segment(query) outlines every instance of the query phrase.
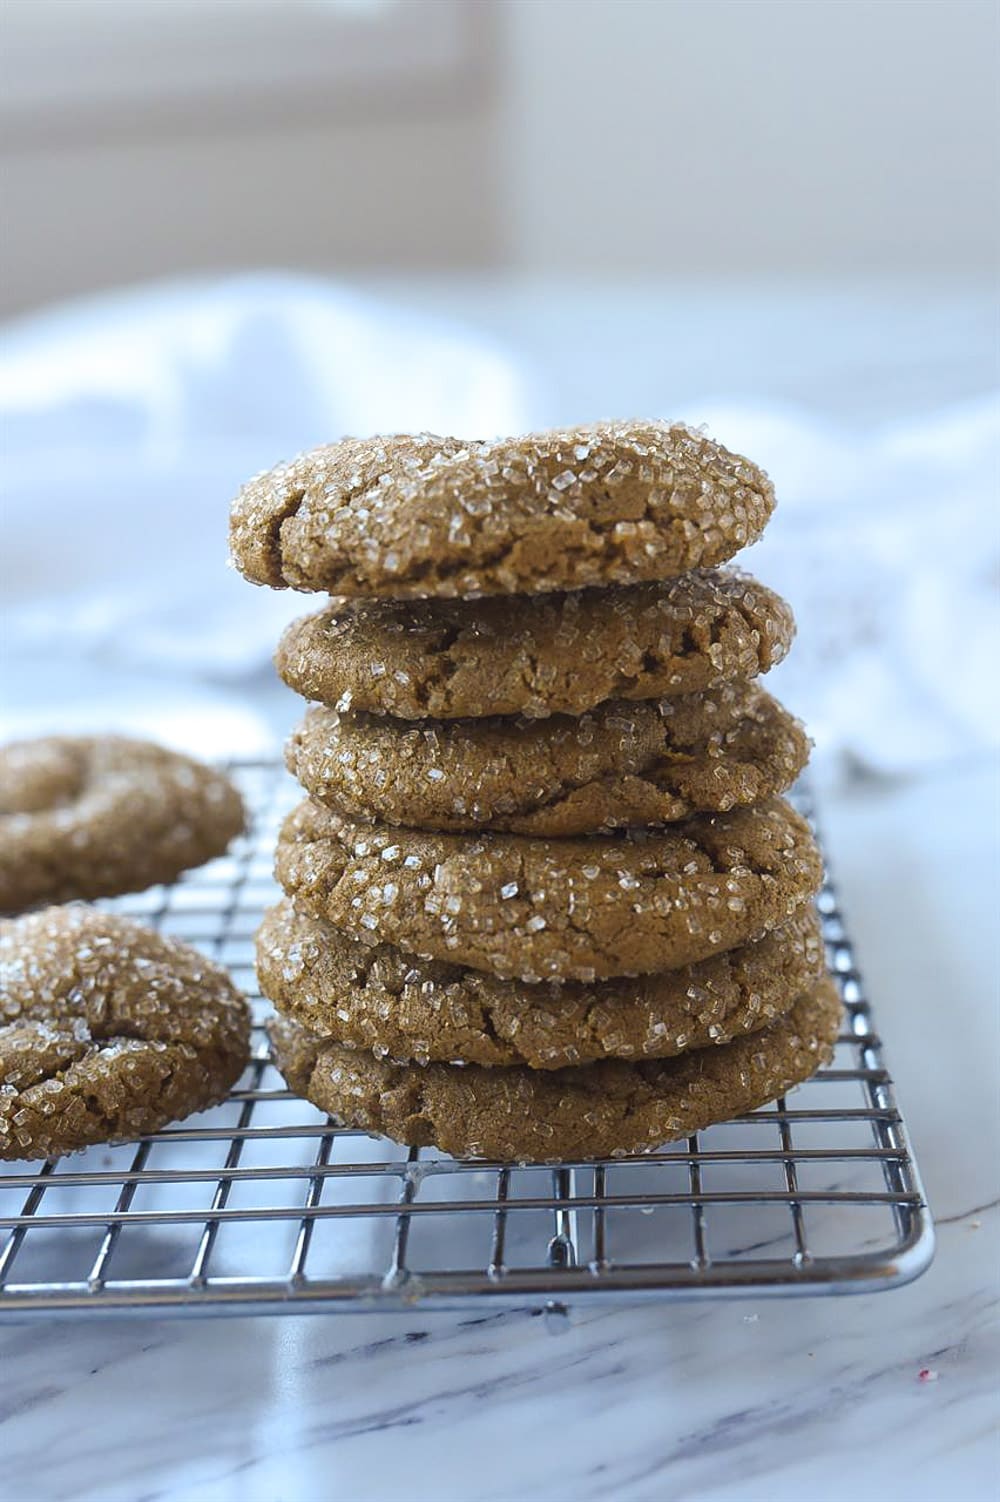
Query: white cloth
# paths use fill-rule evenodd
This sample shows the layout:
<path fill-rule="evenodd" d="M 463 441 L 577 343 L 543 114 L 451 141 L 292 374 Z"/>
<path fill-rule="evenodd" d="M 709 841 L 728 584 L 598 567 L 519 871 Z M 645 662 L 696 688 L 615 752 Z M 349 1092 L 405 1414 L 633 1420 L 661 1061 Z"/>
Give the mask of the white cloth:
<path fill-rule="evenodd" d="M 235 686 L 260 679 L 283 622 L 309 606 L 302 596 L 254 589 L 225 567 L 227 502 L 244 478 L 294 452 L 345 433 L 421 429 L 485 436 L 529 427 L 546 404 L 530 372 L 485 340 L 311 278 L 261 276 L 149 288 L 54 311 L 8 329 L 0 359 L 0 417 L 4 448 L 4 606 L 8 682 L 17 698 L 17 661 L 57 660 L 61 671 L 113 669 L 134 685 L 137 673 Z M 766 465 L 776 482 L 780 505 L 764 539 L 738 561 L 790 599 L 800 624 L 794 652 L 770 681 L 808 723 L 823 756 L 885 772 L 902 771 L 1000 746 L 1000 714 L 994 682 L 1000 649 L 1000 536 L 997 525 L 1000 407 L 985 399 L 921 420 L 862 434 L 840 430 L 807 413 L 745 403 L 685 412 L 727 444 Z"/>
<path fill-rule="evenodd" d="M 141 290 L 54 311 L 8 330 L 0 356 L 0 414 L 4 451 L 4 534 L 2 575 L 9 646 L 25 650 L 57 645 L 62 654 L 99 654 L 103 660 L 216 676 L 241 675 L 268 659 L 282 623 L 305 608 L 303 596 L 253 589 L 226 567 L 228 502 L 244 479 L 302 449 L 351 433 L 424 429 L 468 435 L 518 430 L 526 421 L 522 381 L 509 358 L 485 340 L 377 303 L 328 282 L 289 276 L 254 276 Z"/>
<path fill-rule="evenodd" d="M 799 630 L 790 656 L 768 681 L 807 722 L 821 755 L 840 752 L 868 769 L 891 774 L 1000 747 L 1000 524 L 1000 402 L 992 395 L 916 421 L 900 422 L 866 434 L 846 432 L 800 412 L 737 406 L 705 412 L 710 431 L 768 468 L 780 502 L 763 539 L 739 560 L 791 601 Z"/>

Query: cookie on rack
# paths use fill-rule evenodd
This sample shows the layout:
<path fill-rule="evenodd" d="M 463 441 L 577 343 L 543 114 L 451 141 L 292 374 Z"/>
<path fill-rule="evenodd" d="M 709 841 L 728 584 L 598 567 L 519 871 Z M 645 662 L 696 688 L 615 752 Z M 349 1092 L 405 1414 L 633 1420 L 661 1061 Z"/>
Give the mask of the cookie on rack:
<path fill-rule="evenodd" d="M 668 1142 L 758 1108 L 811 1076 L 832 1054 L 843 1010 L 836 985 L 826 976 L 793 1003 L 788 1012 L 765 1029 L 719 1047 L 686 1052 L 673 1058 L 630 1063 L 613 1060 L 549 1072 L 526 1068 L 489 1068 L 448 1064 L 396 1065 L 330 1042 L 280 1016 L 268 1025 L 276 1062 L 291 1089 L 346 1125 L 416 1146 L 434 1146 L 452 1155 L 506 1162 L 580 1161 L 653 1151 Z"/>
<path fill-rule="evenodd" d="M 759 686 L 739 682 L 676 699 L 644 702 L 610 701 L 582 717 L 554 716 L 540 721 L 511 717 L 414 723 L 314 706 L 292 735 L 286 750 L 287 767 L 314 798 L 358 818 L 438 831 L 489 830 L 556 837 L 670 824 L 700 812 L 722 812 L 779 794 L 792 785 L 808 759 L 809 741 L 800 723 Z"/>
<path fill-rule="evenodd" d="M 376 600 L 339 601 L 289 624 L 280 641 L 274 661 L 285 683 L 306 698 L 336 707 L 410 719 L 562 714 L 580 715 L 611 699 L 647 700 L 702 691 L 736 679 L 751 679 L 777 665 L 786 655 L 795 630 L 788 604 L 756 580 L 733 569 L 696 571 L 663 583 L 533 596 L 409 602 Z"/>
<path fill-rule="evenodd" d="M 250 1010 L 225 971 L 192 948 L 125 917 L 81 905 L 55 907 L 0 922 L 0 1159 L 46 1159 L 98 1143 L 131 1140 L 221 1101 L 248 1062 Z"/>
<path fill-rule="evenodd" d="M 278 880 L 300 909 L 327 918 L 335 927 L 372 945 L 383 940 L 424 957 L 442 959 L 507 978 L 586 981 L 677 968 L 746 943 L 779 925 L 819 888 L 822 872 L 820 856 L 807 823 L 783 799 L 770 799 L 753 808 L 696 817 L 660 831 L 559 839 L 497 834 L 466 836 L 360 823 L 307 799 L 285 819 L 275 852 Z"/>
<path fill-rule="evenodd" d="M 261 989 L 284 1015 L 322 1038 L 399 1062 L 461 1062 L 500 1067 L 519 1065 L 547 1071 L 606 1058 L 659 1058 L 722 1043 L 768 1026 L 819 979 L 824 967 L 824 951 L 816 908 L 806 903 L 779 928 L 761 940 L 679 969 L 627 980 L 524 984 L 439 961 L 422 961 L 386 943 L 370 948 L 347 937 L 322 919 L 298 913 L 287 898 L 267 912 L 257 935 L 257 973 Z"/>
<path fill-rule="evenodd" d="M 18 912 L 42 903 L 116 895 L 171 881 L 184 871 L 222 854 L 246 823 L 241 795 L 223 774 L 191 758 L 148 742 L 113 735 L 25 740 L 0 747 L 0 912 Z"/>
<path fill-rule="evenodd" d="M 233 561 L 252 583 L 346 596 L 416 598 L 533 593 L 659 580 L 723 562 L 759 536 L 774 509 L 774 486 L 759 467 L 681 423 L 622 420 L 489 441 L 470 441 L 427 434 L 349 438 L 302 455 L 248 482 L 232 505 L 230 536 Z"/>

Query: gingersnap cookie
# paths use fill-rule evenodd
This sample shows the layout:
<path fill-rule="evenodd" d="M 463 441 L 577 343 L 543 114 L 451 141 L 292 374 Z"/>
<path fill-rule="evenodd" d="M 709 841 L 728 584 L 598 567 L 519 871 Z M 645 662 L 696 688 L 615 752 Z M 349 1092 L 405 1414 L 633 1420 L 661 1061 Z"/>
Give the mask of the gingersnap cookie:
<path fill-rule="evenodd" d="M 806 1079 L 831 1058 L 843 1008 L 834 981 L 825 976 L 766 1029 L 718 1047 L 687 1052 L 673 1058 L 632 1063 L 610 1060 L 546 1073 L 522 1067 L 495 1069 L 474 1065 L 395 1065 L 324 1040 L 284 1018 L 268 1024 L 275 1059 L 290 1088 L 346 1125 L 416 1146 L 434 1146 L 454 1156 L 509 1162 L 579 1161 L 652 1151 L 664 1144 L 760 1107 Z"/>
<path fill-rule="evenodd" d="M 731 680 L 755 678 L 783 660 L 795 632 L 788 604 L 748 575 L 729 569 L 695 572 L 667 582 L 548 595 L 491 598 L 475 601 L 342 601 L 287 626 L 274 660 L 282 680 L 302 696 L 331 706 L 410 719 L 563 714 L 579 715 L 611 699 L 645 700 L 702 691 Z"/>
<path fill-rule="evenodd" d="M 676 970 L 625 980 L 524 984 L 439 961 L 422 961 L 386 943 L 370 948 L 347 937 L 322 919 L 298 913 L 287 898 L 267 912 L 257 935 L 257 972 L 262 992 L 288 1017 L 319 1037 L 399 1062 L 457 1062 L 551 1070 L 606 1058 L 658 1058 L 719 1044 L 768 1026 L 819 979 L 824 967 L 824 950 L 817 911 L 808 903 L 771 934 L 754 943 Z"/>
<path fill-rule="evenodd" d="M 781 798 L 752 808 L 696 817 L 659 832 L 634 831 L 628 835 L 546 839 L 507 834 L 455 835 L 360 823 L 307 799 L 285 819 L 275 852 L 278 881 L 300 909 L 327 918 L 335 927 L 369 944 L 385 941 L 425 958 L 443 959 L 505 978 L 586 981 L 672 969 L 748 943 L 787 919 L 821 885 L 821 858 L 806 822 Z"/>
<path fill-rule="evenodd" d="M 425 434 L 351 438 L 314 450 L 251 480 L 232 503 L 230 542 L 235 564 L 252 583 L 351 597 L 423 598 L 549 592 L 662 579 L 723 562 L 760 535 L 774 507 L 774 488 L 763 470 L 681 423 L 624 420 L 481 442 Z"/>
<path fill-rule="evenodd" d="M 788 789 L 808 760 L 809 742 L 802 726 L 773 698 L 756 685 L 733 683 L 696 695 L 656 702 L 612 701 L 579 718 L 556 716 L 543 720 L 498 718 L 410 723 L 313 707 L 286 747 L 287 767 L 314 797 L 359 818 L 439 831 L 488 829 L 557 837 L 632 826 L 648 827 L 672 823 L 699 812 L 715 812 L 752 804 Z"/>
<path fill-rule="evenodd" d="M 133 1139 L 223 1100 L 248 1059 L 250 1018 L 248 1006 L 223 969 L 193 949 L 122 916 L 76 905 L 47 909 L 11 920 L 0 920 L 0 1159 L 47 1158 L 99 1143 Z"/>
<path fill-rule="evenodd" d="M 55 737 L 12 743 L 0 748 L 0 911 L 15 912 L 46 902 L 114 895 L 173 880 L 178 874 L 223 853 L 245 824 L 242 798 L 224 775 L 193 759 L 151 743 L 115 736 Z"/>

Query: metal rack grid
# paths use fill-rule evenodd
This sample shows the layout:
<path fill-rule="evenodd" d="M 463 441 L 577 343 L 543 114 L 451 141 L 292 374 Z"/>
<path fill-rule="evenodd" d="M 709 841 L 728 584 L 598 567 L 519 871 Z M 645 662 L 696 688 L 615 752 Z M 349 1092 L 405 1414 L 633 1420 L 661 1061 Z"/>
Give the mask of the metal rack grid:
<path fill-rule="evenodd" d="M 457 1162 L 431 1149 L 408 1149 L 343 1128 L 284 1089 L 259 1026 L 270 1007 L 259 997 L 252 967 L 252 936 L 263 909 L 275 896 L 270 863 L 279 820 L 298 794 L 278 764 L 236 764 L 232 769 L 254 811 L 254 830 L 230 854 L 171 886 L 117 901 L 112 905 L 192 942 L 226 964 L 253 1002 L 257 1026 L 253 1062 L 224 1105 L 141 1141 L 38 1164 L 0 1164 L 0 1311 L 16 1317 L 32 1312 L 251 1313 L 384 1307 L 451 1308 L 476 1298 L 563 1310 L 574 1300 L 848 1293 L 901 1285 L 925 1270 L 933 1253 L 933 1225 L 831 884 L 818 897 L 831 964 L 845 1000 L 845 1025 L 832 1065 L 773 1105 L 645 1156 L 553 1168 Z"/>

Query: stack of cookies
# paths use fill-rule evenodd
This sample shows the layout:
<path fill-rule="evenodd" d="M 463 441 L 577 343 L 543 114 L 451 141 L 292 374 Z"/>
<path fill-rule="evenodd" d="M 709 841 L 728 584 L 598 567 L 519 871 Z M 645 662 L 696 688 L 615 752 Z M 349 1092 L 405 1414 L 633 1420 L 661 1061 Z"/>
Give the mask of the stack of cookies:
<path fill-rule="evenodd" d="M 478 444 L 426 435 L 341 441 L 252 480 L 234 502 L 231 535 L 235 563 L 252 582 L 331 594 L 327 607 L 287 628 L 275 659 L 284 681 L 314 703 L 291 738 L 287 762 L 308 793 L 281 829 L 275 867 L 286 898 L 268 913 L 257 940 L 260 984 L 280 1012 L 271 1029 L 275 1056 L 291 1087 L 347 1124 L 458 1155 L 519 1162 L 596 1158 L 647 1150 L 768 1101 L 810 1075 L 830 1054 L 840 1015 L 811 900 L 821 880 L 820 858 L 808 827 L 782 796 L 807 761 L 804 730 L 756 680 L 785 655 L 794 630 L 788 606 L 749 576 L 718 567 L 762 532 L 775 503 L 769 479 L 752 464 L 681 424 L 609 423 Z"/>

